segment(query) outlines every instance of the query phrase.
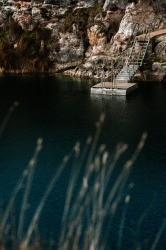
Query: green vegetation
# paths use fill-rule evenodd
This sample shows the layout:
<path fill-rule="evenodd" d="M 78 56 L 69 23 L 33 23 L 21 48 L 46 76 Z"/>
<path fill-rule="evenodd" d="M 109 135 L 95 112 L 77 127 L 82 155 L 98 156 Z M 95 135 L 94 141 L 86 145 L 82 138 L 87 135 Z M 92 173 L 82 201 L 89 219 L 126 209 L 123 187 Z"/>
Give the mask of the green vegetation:
<path fill-rule="evenodd" d="M 77 9 L 74 12 L 70 7 L 63 17 L 63 27 L 61 31 L 64 32 L 69 31 L 67 32 L 71 32 L 72 30 L 72 26 L 73 24 L 77 24 L 79 28 L 79 33 L 86 33 L 89 26 L 90 25 L 92 26 L 94 21 L 94 17 L 102 11 L 102 6 L 100 5 L 96 5 L 98 6 L 93 7 Z"/>
<path fill-rule="evenodd" d="M 32 31 L 28 32 L 21 29 L 21 27 L 13 20 L 11 18 L 9 24 L 4 28 L 0 28 L 0 56 L 1 60 L 0 63 L 0 67 L 6 70 L 20 70 L 20 71 L 24 70 L 37 72 L 35 71 L 47 71 L 50 63 L 48 56 L 47 42 L 48 43 L 51 36 L 51 31 L 45 28 L 39 27 Z"/>
<path fill-rule="evenodd" d="M 78 25 L 79 29 L 79 33 L 84 32 L 86 33 L 86 29 L 88 21 L 89 14 L 87 10 L 88 9 L 80 9 L 73 13 L 73 11 L 69 11 L 65 14 L 64 19 L 62 25 L 61 32 L 72 32 L 72 25 L 74 24 Z"/>

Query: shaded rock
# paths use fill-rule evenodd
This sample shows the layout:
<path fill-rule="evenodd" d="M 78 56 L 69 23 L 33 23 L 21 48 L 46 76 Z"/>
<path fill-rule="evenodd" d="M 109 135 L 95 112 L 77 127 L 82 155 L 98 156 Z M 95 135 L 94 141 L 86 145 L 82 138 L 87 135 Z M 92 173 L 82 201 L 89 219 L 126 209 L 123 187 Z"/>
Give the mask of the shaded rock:
<path fill-rule="evenodd" d="M 166 73 L 166 62 L 162 63 L 158 62 L 154 62 L 152 66 L 152 70 L 156 72 L 162 73 Z"/>
<path fill-rule="evenodd" d="M 166 60 L 166 39 L 162 39 L 164 40 L 157 44 L 157 46 L 155 48 L 155 54 L 158 59 L 162 60 Z"/>

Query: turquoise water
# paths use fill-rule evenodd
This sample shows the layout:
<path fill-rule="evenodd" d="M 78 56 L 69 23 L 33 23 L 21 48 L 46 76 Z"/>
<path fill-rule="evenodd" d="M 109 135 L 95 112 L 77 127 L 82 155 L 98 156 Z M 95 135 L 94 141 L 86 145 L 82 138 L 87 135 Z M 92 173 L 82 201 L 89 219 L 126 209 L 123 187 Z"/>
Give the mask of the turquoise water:
<path fill-rule="evenodd" d="M 2 212 L 10 198 L 11 193 L 16 184 L 19 177 L 33 155 L 37 138 L 42 137 L 44 141 L 44 146 L 41 152 L 38 160 L 30 197 L 30 205 L 27 210 L 25 231 L 36 206 L 37 206 L 48 183 L 53 174 L 58 167 L 62 159 L 72 148 L 76 141 L 80 141 L 83 146 L 87 137 L 95 134 L 95 122 L 98 120 L 101 113 L 105 112 L 105 120 L 99 140 L 99 144 L 103 143 L 107 145 L 108 151 L 112 152 L 119 141 L 129 144 L 128 149 L 119 164 L 123 164 L 132 154 L 138 143 L 143 132 L 147 131 L 148 137 L 145 146 L 133 167 L 130 177 L 129 182 L 135 183 L 132 192 L 130 205 L 127 209 L 126 214 L 125 229 L 123 235 L 123 249 L 134 249 L 137 241 L 145 247 L 141 249 L 150 249 L 153 240 L 163 222 L 166 217 L 166 153 L 166 87 L 164 84 L 148 83 L 140 84 L 139 89 L 134 93 L 127 97 L 95 96 L 90 96 L 90 88 L 93 83 L 91 81 L 79 80 L 72 80 L 69 78 L 50 76 L 1 76 L 0 81 L 0 121 L 3 120 L 13 102 L 17 100 L 20 104 L 12 114 L 2 136 L 0 143 L 0 197 Z M 63 208 L 66 195 L 66 187 L 68 182 L 70 170 L 70 164 L 66 171 L 60 178 L 56 188 L 50 197 L 42 213 L 41 221 L 39 225 L 42 240 L 55 239 L 55 245 L 57 245 L 58 237 Z M 107 249 L 117 249 L 117 239 L 118 225 L 121 213 L 117 211 L 117 218 L 115 220 L 105 247 Z M 17 221 L 21 199 L 21 193 L 18 197 L 16 205 L 13 209 Z M 166 229 L 161 236 L 158 249 L 165 249 L 166 245 L 165 237 Z M 138 221 L 144 218 L 143 222 L 139 229 Z M 102 230 L 109 230 L 107 226 Z"/>

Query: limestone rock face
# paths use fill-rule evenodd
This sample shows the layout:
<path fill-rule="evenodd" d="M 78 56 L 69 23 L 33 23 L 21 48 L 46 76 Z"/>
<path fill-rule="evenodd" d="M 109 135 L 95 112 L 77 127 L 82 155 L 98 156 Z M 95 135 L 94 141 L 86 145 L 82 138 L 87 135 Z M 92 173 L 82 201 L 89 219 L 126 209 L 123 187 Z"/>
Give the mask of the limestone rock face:
<path fill-rule="evenodd" d="M 161 73 L 166 73 L 166 63 L 154 62 L 152 66 L 152 70 L 155 71 L 157 71 Z"/>
<path fill-rule="evenodd" d="M 15 21 L 20 25 L 22 29 L 26 31 L 27 30 L 33 30 L 36 24 L 36 20 L 34 18 L 34 20 L 32 19 L 33 9 L 29 7 L 31 6 L 28 6 L 24 7 L 19 8 L 21 9 L 16 8 L 18 9 L 12 13 L 14 14 L 12 16 Z"/>
<path fill-rule="evenodd" d="M 106 43 L 107 45 L 107 38 L 103 31 L 101 26 L 96 24 L 95 25 L 90 27 L 87 32 L 87 34 L 90 46 L 86 54 L 87 57 L 97 55 L 103 53 L 103 52 L 105 48 Z"/>
<path fill-rule="evenodd" d="M 77 35 L 72 33 L 66 32 L 68 33 L 60 33 L 58 34 L 58 38 L 53 37 L 53 42 L 49 44 L 50 53 L 49 55 L 50 59 L 55 61 L 58 63 L 66 63 L 75 61 L 80 59 L 83 58 L 84 50 L 84 48 L 82 40 L 76 36 Z"/>
<path fill-rule="evenodd" d="M 116 6 L 120 8 L 125 8 L 127 3 L 131 3 L 143 5 L 144 4 L 148 5 L 151 4 L 155 10 L 157 12 L 162 10 L 165 11 L 166 9 L 166 4 L 165 0 L 145 0 L 147 1 L 143 0 L 127 0 L 129 1 L 123 0 L 105 0 L 104 2 L 103 9 L 106 10 L 110 9 L 112 6 Z"/>
<path fill-rule="evenodd" d="M 64 6 L 41 3 L 39 4 L 27 2 L 16 2 L 4 3 L 0 0 L 0 31 L 5 31 L 9 29 L 6 39 L 10 47 L 16 52 L 21 44 L 18 37 L 17 33 L 10 33 L 10 24 L 11 20 L 15 22 L 24 33 L 29 34 L 33 33 L 37 34 L 35 39 L 39 39 L 35 48 L 32 47 L 31 53 L 33 58 L 38 49 L 39 57 L 49 60 L 50 66 L 49 71 L 53 72 L 62 71 L 67 71 L 64 73 L 79 76 L 87 76 L 85 77 L 99 76 L 101 72 L 97 72 L 97 67 L 106 63 L 111 64 L 112 60 L 116 60 L 123 51 L 127 48 L 131 51 L 130 42 L 133 35 L 143 34 L 148 27 L 153 31 L 166 28 L 166 5 L 165 0 L 133 0 L 129 1 L 123 0 L 107 0 L 75 1 L 76 3 L 67 5 Z M 157 60 L 163 63 L 166 59 L 166 52 L 165 48 L 166 42 L 166 36 L 164 35 L 155 38 L 150 49 L 153 53 L 154 61 Z M 45 30 L 49 30 L 50 34 L 50 38 L 46 41 L 38 33 L 38 29 Z M 153 67 L 154 72 L 160 68 L 154 64 Z M 36 61 L 30 59 L 35 65 Z M 42 53 L 45 53 L 43 57 Z"/>
<path fill-rule="evenodd" d="M 125 12 L 125 14 L 119 26 L 119 29 L 115 36 L 113 37 L 111 51 L 112 53 L 117 52 L 121 49 L 125 48 L 126 41 L 129 40 L 132 35 L 134 35 L 144 33 L 144 31 L 148 28 L 151 23 L 159 23 L 160 21 L 158 17 L 154 12 L 152 6 L 146 6 L 146 9 L 143 3 L 142 5 L 139 4 L 135 4 L 133 1 L 132 3 L 127 5 Z"/>
<path fill-rule="evenodd" d="M 71 62 L 77 62 L 76 64 L 82 60 L 85 51 L 84 47 L 83 38 L 78 31 L 78 28 L 74 23 L 70 32 L 64 30 L 63 32 L 64 27 L 65 19 L 68 8 L 64 7 L 64 8 L 59 7 L 45 4 L 32 4 L 24 2 L 18 3 L 12 3 L 12 6 L 1 6 L 0 13 L 0 26 L 3 27 L 5 23 L 9 16 L 15 21 L 22 30 L 29 33 L 33 32 L 37 29 L 47 29 L 51 31 L 51 37 L 47 45 L 47 49 L 48 57 L 53 66 L 56 72 L 57 68 L 55 65 L 59 64 L 63 64 L 63 69 L 65 69 L 64 65 L 66 64 L 68 69 Z M 13 42 L 13 46 L 16 50 L 18 46 L 17 37 Z M 41 52 L 45 46 L 45 45 L 42 39 L 41 42 Z"/>
<path fill-rule="evenodd" d="M 165 39 L 164 39 L 160 42 L 159 42 L 155 48 L 155 54 L 157 59 L 162 60 L 166 60 L 166 37 L 165 35 Z"/>
<path fill-rule="evenodd" d="M 126 1 L 124 0 L 106 0 L 104 4 L 103 9 L 105 11 L 110 9 L 111 8 L 115 7 L 115 6 L 119 8 L 125 9 L 126 3 Z"/>
<path fill-rule="evenodd" d="M 63 68 L 65 68 L 65 64 L 67 65 L 67 69 L 69 67 L 69 63 L 72 62 L 72 63 L 75 61 L 82 60 L 85 50 L 83 41 L 83 37 L 79 35 L 78 28 L 74 23 L 73 25 L 70 32 L 68 31 L 62 32 L 64 19 L 63 18 L 59 19 L 57 14 L 56 13 L 56 18 L 52 23 L 52 18 L 45 27 L 51 30 L 51 39 L 48 46 L 49 52 L 49 57 L 52 62 L 54 62 L 54 65 L 63 64 Z M 55 68 L 57 67 L 56 65 Z"/>
<path fill-rule="evenodd" d="M 120 20 L 122 19 L 124 12 L 124 11 L 117 9 L 114 11 L 107 11 L 107 12 L 102 14 L 102 13 L 99 14 L 94 17 L 95 24 L 89 28 L 88 27 L 87 34 L 89 43 L 89 47 L 86 52 L 86 57 L 92 57 L 98 55 L 108 55 L 110 46 L 110 41 L 114 34 L 117 32 Z"/>

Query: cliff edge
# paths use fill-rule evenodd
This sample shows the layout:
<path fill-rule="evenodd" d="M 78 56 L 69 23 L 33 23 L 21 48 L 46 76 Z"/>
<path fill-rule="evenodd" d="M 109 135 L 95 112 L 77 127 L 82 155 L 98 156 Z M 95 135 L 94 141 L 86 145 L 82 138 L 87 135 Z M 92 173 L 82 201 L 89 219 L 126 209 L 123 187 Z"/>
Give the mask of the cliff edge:
<path fill-rule="evenodd" d="M 120 68 L 120 58 L 126 59 L 126 51 L 130 52 L 133 40 L 136 36 L 144 33 L 150 26 L 151 32 L 166 29 L 166 6 L 165 1 L 129 1 L 103 0 L 95 1 L 65 1 L 47 0 L 44 2 L 35 2 L 11 1 L 0 1 L 0 68 L 1 72 L 25 73 L 28 72 L 49 72 L 53 73 L 62 72 L 66 74 L 78 77 L 100 77 L 103 69 L 107 71 L 107 78 L 111 77 L 112 73 L 112 67 L 117 64 Z M 154 37 L 150 42 L 143 65 L 135 76 L 135 80 L 145 80 L 166 81 L 166 34 L 162 34 Z"/>

